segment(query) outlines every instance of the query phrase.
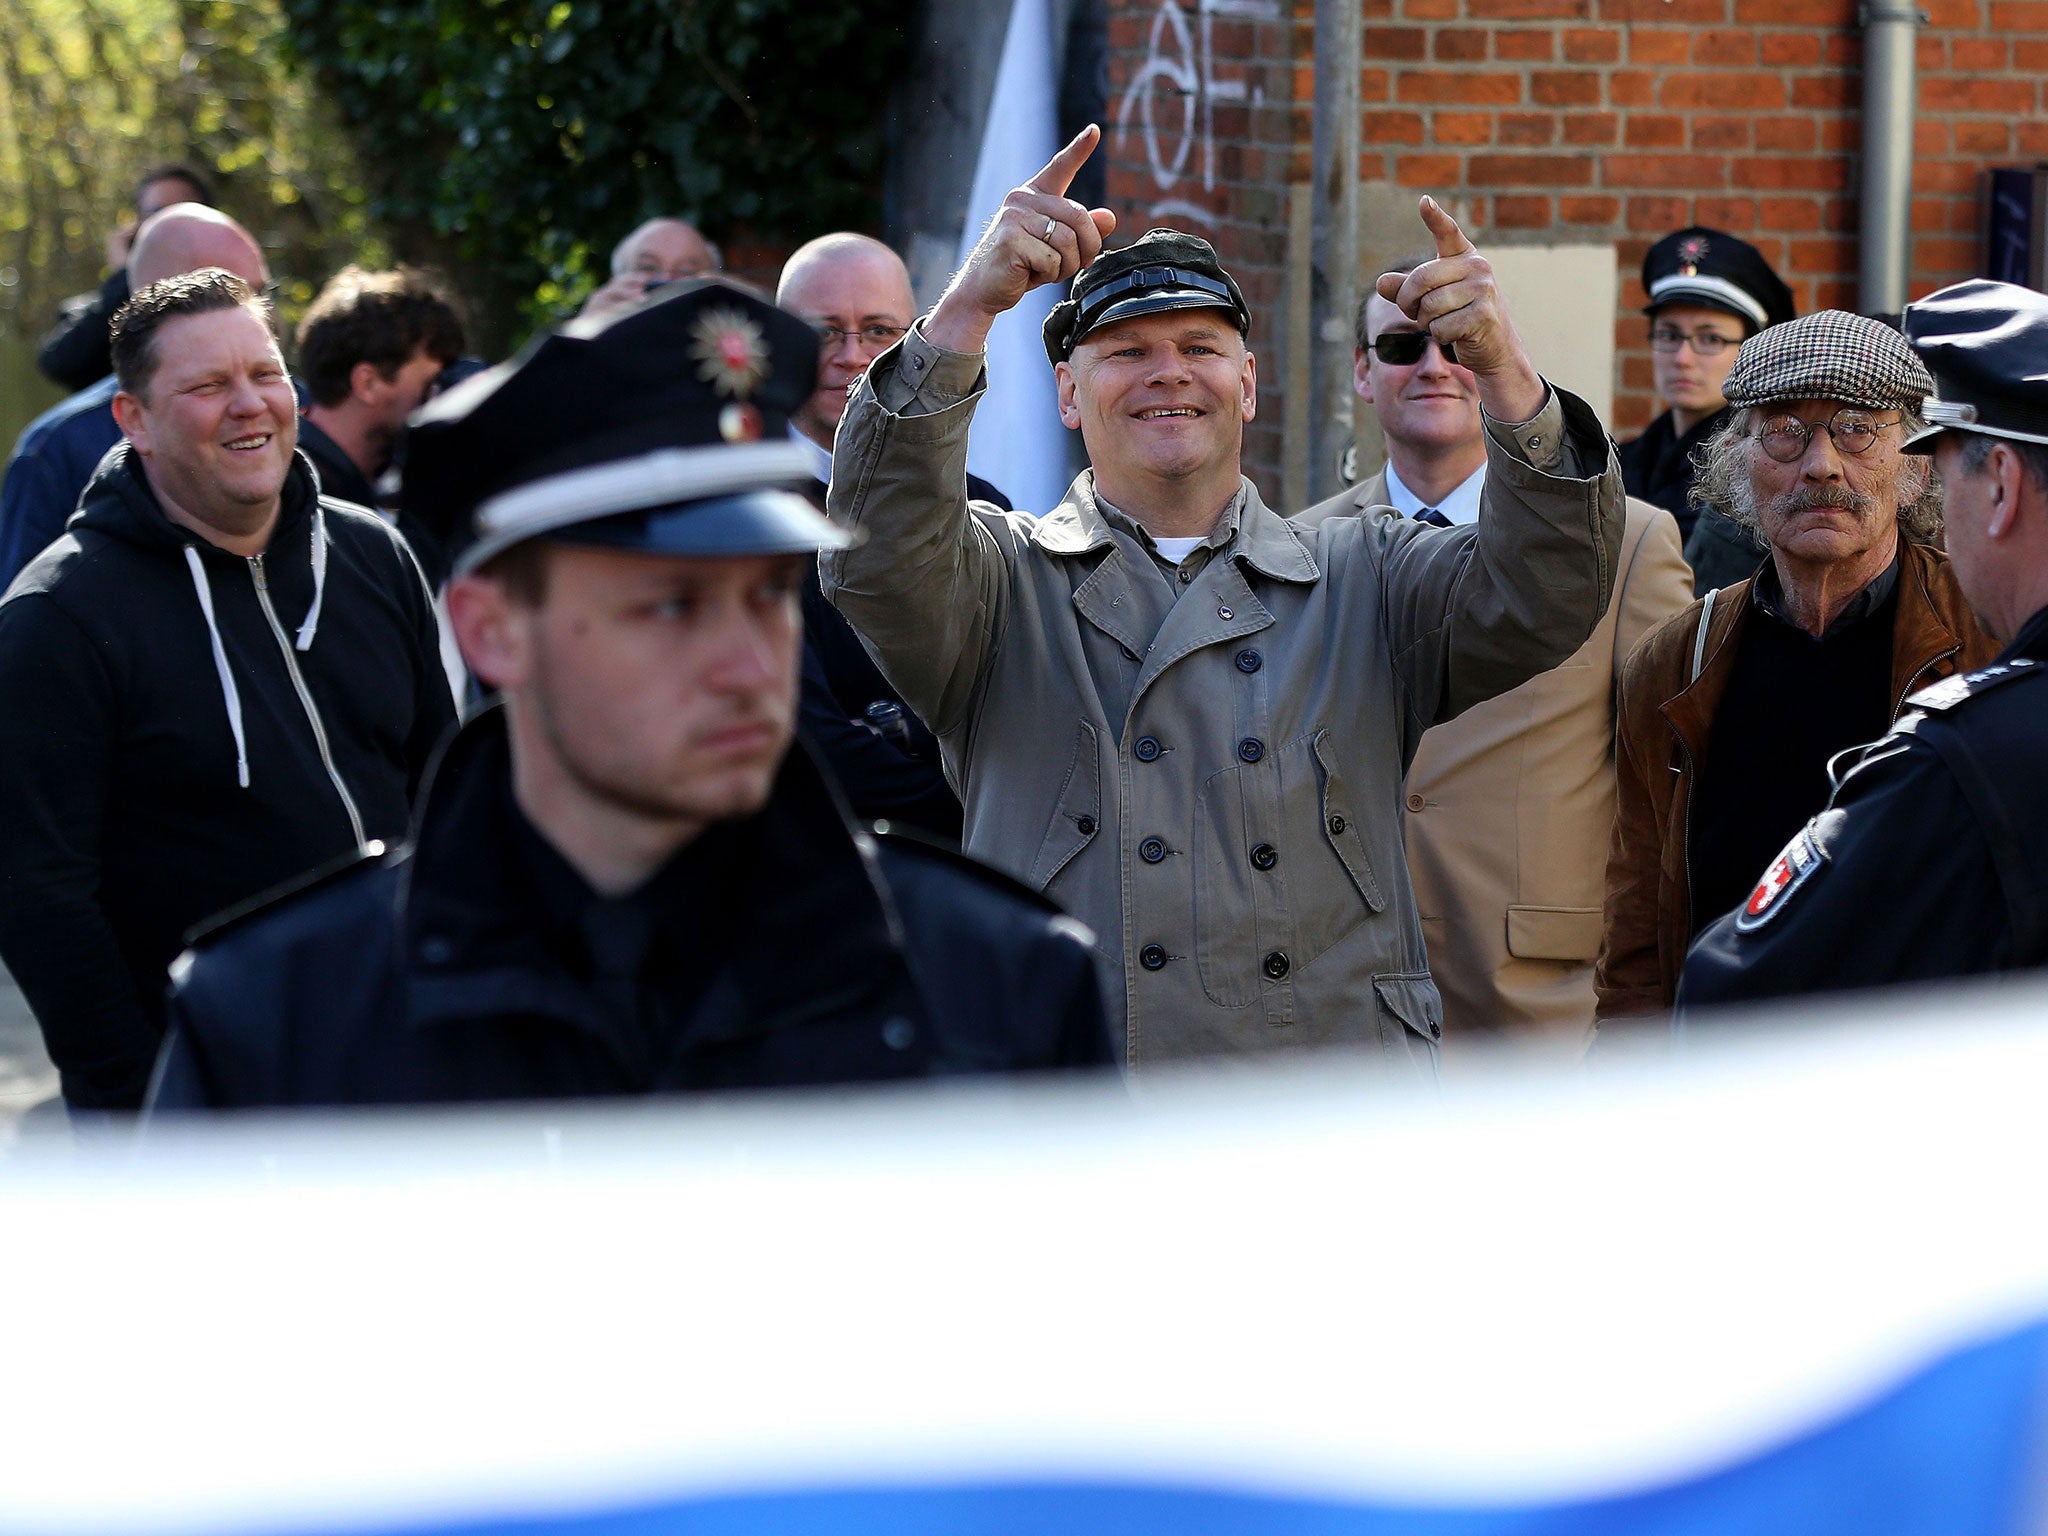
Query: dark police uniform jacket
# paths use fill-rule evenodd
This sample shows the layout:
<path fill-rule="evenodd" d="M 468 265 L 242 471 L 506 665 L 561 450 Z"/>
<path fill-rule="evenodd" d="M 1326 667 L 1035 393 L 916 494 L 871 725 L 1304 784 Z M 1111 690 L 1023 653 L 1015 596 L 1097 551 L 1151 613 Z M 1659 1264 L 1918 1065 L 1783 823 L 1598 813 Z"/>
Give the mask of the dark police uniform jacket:
<path fill-rule="evenodd" d="M 668 1091 L 816 1084 L 1103 1064 L 1112 1060 L 1085 931 L 1026 890 L 951 853 L 853 831 L 806 754 L 792 751 L 765 810 L 733 827 L 748 853 L 714 891 L 695 893 L 701 925 L 654 935 L 646 985 L 665 1026 L 649 1036 L 625 1027 L 561 945 L 518 845 L 532 831 L 515 808 L 503 718 L 493 710 L 453 740 L 427 793 L 414 842 L 263 906 L 201 940 L 175 967 L 170 1029 L 149 1107 L 333 1105 L 601 1097 Z M 687 975 L 664 973 L 658 952 L 666 944 L 692 957 Z M 696 939 L 704 926 L 722 936 L 708 949 Z"/>
<path fill-rule="evenodd" d="M 1992 665 L 1945 680 L 1915 694 L 1891 733 L 1862 752 L 1821 815 L 1807 825 L 1763 874 L 1748 902 L 1703 932 L 1687 958 L 1678 999 L 1680 1014 L 1717 1004 L 2017 969 L 2048 963 L 2048 634 L 2048 609 L 2042 610 Z"/>

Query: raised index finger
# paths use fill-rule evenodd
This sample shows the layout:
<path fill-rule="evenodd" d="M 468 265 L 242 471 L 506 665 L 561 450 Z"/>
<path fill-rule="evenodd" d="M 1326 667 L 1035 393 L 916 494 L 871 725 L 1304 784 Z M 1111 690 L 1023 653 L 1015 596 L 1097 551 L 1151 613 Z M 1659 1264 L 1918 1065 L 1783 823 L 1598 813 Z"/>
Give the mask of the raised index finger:
<path fill-rule="evenodd" d="M 1437 258 L 1446 258 L 1470 253 L 1475 249 L 1454 218 L 1430 197 L 1424 196 L 1421 200 L 1419 212 L 1423 221 L 1433 237 Z"/>
<path fill-rule="evenodd" d="M 1024 184 L 1027 189 L 1055 196 L 1064 196 L 1076 173 L 1092 152 L 1100 137 L 1100 127 L 1090 123 L 1039 172 Z"/>

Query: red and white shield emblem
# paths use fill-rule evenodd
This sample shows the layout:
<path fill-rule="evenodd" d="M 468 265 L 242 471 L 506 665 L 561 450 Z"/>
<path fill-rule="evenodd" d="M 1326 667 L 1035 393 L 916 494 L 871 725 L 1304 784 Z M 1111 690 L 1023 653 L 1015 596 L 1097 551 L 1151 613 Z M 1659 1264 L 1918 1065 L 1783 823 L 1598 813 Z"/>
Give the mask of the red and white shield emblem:
<path fill-rule="evenodd" d="M 770 372 L 769 350 L 762 329 L 754 320 L 736 309 L 721 308 L 704 311 L 692 328 L 691 356 L 698 364 L 697 375 L 722 395 L 744 400 Z"/>
<path fill-rule="evenodd" d="M 1736 927 L 1739 932 L 1752 932 L 1771 920 L 1784 906 L 1788 897 L 1802 885 L 1825 860 L 1813 830 L 1814 824 L 1810 821 L 1771 863 L 1737 915 Z"/>

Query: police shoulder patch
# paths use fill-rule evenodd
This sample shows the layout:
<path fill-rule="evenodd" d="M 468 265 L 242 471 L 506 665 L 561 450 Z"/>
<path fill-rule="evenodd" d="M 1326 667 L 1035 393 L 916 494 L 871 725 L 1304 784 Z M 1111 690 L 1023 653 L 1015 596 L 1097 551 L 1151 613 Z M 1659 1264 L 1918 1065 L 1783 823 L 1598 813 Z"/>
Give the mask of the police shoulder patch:
<path fill-rule="evenodd" d="M 1809 821 L 1772 862 L 1738 913 L 1735 924 L 1737 932 L 1754 932 L 1776 917 L 1792 896 L 1825 863 L 1826 857 L 1815 834 L 1815 822 Z"/>
<path fill-rule="evenodd" d="M 2039 663 L 2029 658 L 2019 657 L 1944 679 L 1909 696 L 1906 703 L 1909 708 L 1931 711 L 1944 711 L 1954 708 L 1970 698 L 2022 677 L 2037 673 L 2047 674 Z"/>

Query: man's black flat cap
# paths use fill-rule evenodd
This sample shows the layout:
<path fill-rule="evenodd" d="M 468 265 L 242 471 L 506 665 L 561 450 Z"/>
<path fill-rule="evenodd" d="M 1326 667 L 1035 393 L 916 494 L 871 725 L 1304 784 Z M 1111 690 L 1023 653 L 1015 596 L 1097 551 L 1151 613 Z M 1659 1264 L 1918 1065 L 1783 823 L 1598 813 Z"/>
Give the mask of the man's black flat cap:
<path fill-rule="evenodd" d="M 787 436 L 787 419 L 815 388 L 816 333 L 808 324 L 727 283 L 707 280 L 671 286 L 632 310 L 591 322 L 573 322 L 535 340 L 514 360 L 479 374 L 432 400 L 412 419 L 401 493 L 403 506 L 448 541 L 457 575 L 537 536 L 653 553 L 706 557 L 805 552 L 844 546 L 849 538 L 791 491 L 811 478 L 803 452 Z"/>
<path fill-rule="evenodd" d="M 1070 296 L 1055 307 L 1042 327 L 1048 358 L 1055 363 L 1070 359 L 1074 347 L 1100 326 L 1138 314 L 1193 308 L 1218 308 L 1227 312 L 1241 335 L 1249 336 L 1250 314 L 1237 283 L 1222 266 L 1212 246 L 1200 237 L 1156 227 L 1129 245 L 1103 254 L 1073 281 Z"/>
<path fill-rule="evenodd" d="M 2018 285 L 1974 278 L 1944 288 L 1905 309 L 1903 331 L 1934 377 L 1937 394 L 1925 402 L 1922 413 L 1928 426 L 1907 441 L 1906 452 L 1928 454 L 1944 431 L 1963 431 L 2036 443 L 2048 443 L 2048 296 Z"/>
<path fill-rule="evenodd" d="M 1653 315 L 1667 304 L 1689 304 L 1715 309 L 1745 319 L 1753 333 L 1794 318 L 1797 311 L 1791 291 L 1757 249 L 1732 234 L 1706 227 L 1689 227 L 1667 236 L 1651 247 L 1642 266 L 1642 282 L 1649 300 L 1643 312 Z"/>

